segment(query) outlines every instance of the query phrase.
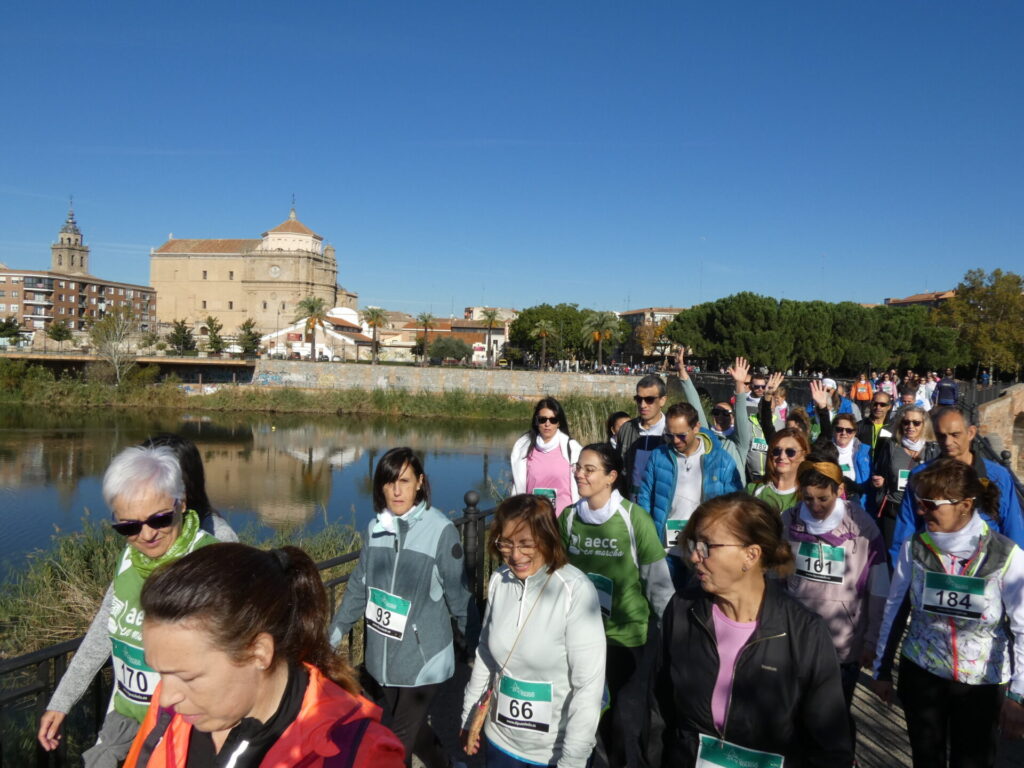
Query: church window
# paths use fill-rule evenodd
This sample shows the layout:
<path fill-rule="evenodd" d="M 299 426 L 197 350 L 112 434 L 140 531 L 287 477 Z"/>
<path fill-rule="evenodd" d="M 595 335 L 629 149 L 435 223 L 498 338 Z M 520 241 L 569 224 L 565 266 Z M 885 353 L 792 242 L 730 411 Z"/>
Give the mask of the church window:
<path fill-rule="evenodd" d="M 229 280 L 234 280 L 234 271 L 229 271 Z"/>
<path fill-rule="evenodd" d="M 62 255 L 58 255 L 58 266 L 63 266 L 63 257 Z"/>
<path fill-rule="evenodd" d="M 203 270 L 202 273 L 202 278 L 203 280 L 207 280 L 207 274 L 208 274 L 206 270 Z"/>
<path fill-rule="evenodd" d="M 281 307 L 280 307 L 282 311 L 285 310 L 286 306 L 285 302 L 282 301 L 281 303 Z"/>
<path fill-rule="evenodd" d="M 262 308 L 263 310 L 267 310 L 268 306 L 267 302 L 263 300 L 262 304 Z"/>
<path fill-rule="evenodd" d="M 231 310 L 234 308 L 233 305 L 233 301 L 228 301 L 228 309 Z"/>
<path fill-rule="evenodd" d="M 202 309 L 206 309 L 207 307 L 207 301 L 202 299 L 201 306 Z"/>

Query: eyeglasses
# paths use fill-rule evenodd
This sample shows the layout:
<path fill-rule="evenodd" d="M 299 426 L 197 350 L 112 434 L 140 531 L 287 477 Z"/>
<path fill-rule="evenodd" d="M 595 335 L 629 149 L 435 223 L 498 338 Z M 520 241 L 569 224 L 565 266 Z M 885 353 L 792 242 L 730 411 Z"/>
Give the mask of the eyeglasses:
<path fill-rule="evenodd" d="M 599 471 L 599 467 L 589 466 L 585 466 L 577 463 L 572 466 L 573 473 L 587 477 L 591 476 Z"/>
<path fill-rule="evenodd" d="M 905 419 L 903 423 L 906 426 L 912 426 L 919 427 L 923 425 L 923 420 L 917 420 Z"/>
<path fill-rule="evenodd" d="M 527 544 L 517 544 L 504 540 L 497 540 L 494 545 L 502 555 L 508 555 L 517 549 L 521 555 L 527 556 L 532 555 L 536 548 L 536 544 L 532 542 Z"/>
<path fill-rule="evenodd" d="M 964 499 L 935 499 L 917 498 L 916 501 L 918 508 L 926 512 L 933 512 L 940 506 L 957 504 Z"/>
<path fill-rule="evenodd" d="M 853 434 L 857 431 L 855 428 L 847 427 L 840 427 L 836 426 L 838 427 L 834 427 L 834 431 L 838 434 Z"/>
<path fill-rule="evenodd" d="M 661 398 L 658 396 L 645 396 L 635 395 L 633 399 L 637 404 L 644 403 L 648 405 L 652 405 Z"/>
<path fill-rule="evenodd" d="M 764 389 L 766 388 L 766 384 L 753 384 L 753 382 L 750 386 L 751 390 L 758 389 Z"/>
<path fill-rule="evenodd" d="M 722 408 L 713 408 L 711 412 L 713 417 L 720 418 L 725 417 L 732 416 L 732 411 Z"/>
<path fill-rule="evenodd" d="M 156 530 L 168 527 L 174 522 L 179 500 L 175 500 L 173 509 L 156 512 L 144 520 L 123 521 L 111 523 L 111 528 L 120 535 L 128 537 L 138 535 L 144 525 Z"/>
<path fill-rule="evenodd" d="M 749 545 L 738 543 L 728 543 L 724 544 L 718 543 L 711 543 L 701 540 L 688 543 L 688 548 L 691 553 L 695 553 L 701 561 L 708 559 L 713 549 L 723 547 L 745 547 Z"/>
<path fill-rule="evenodd" d="M 797 449 L 789 448 L 784 449 L 780 447 L 776 447 L 772 449 L 772 453 L 773 457 L 779 457 L 783 455 L 783 453 L 789 458 L 794 458 L 799 451 Z"/>
<path fill-rule="evenodd" d="M 558 417 L 553 417 L 537 416 L 535 420 L 538 425 L 543 424 L 550 424 L 557 425 L 560 421 Z"/>
<path fill-rule="evenodd" d="M 889 407 L 890 403 L 888 402 L 876 401 L 872 401 L 872 407 L 878 408 L 882 408 Z"/>
<path fill-rule="evenodd" d="M 685 441 L 688 437 L 689 433 L 674 433 L 664 432 L 663 435 L 665 441 L 669 443 L 673 443 L 677 441 Z"/>

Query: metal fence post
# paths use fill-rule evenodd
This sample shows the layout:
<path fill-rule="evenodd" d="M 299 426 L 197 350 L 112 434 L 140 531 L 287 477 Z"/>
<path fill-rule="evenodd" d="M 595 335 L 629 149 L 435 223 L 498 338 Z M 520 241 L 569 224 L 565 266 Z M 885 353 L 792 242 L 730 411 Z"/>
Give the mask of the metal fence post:
<path fill-rule="evenodd" d="M 471 590 L 479 606 L 482 602 L 482 585 L 483 555 L 479 525 L 480 521 L 480 514 L 477 508 L 480 498 L 479 493 L 471 489 L 463 496 L 466 506 L 464 510 L 465 520 L 463 543 L 465 553 L 467 573 Z"/>

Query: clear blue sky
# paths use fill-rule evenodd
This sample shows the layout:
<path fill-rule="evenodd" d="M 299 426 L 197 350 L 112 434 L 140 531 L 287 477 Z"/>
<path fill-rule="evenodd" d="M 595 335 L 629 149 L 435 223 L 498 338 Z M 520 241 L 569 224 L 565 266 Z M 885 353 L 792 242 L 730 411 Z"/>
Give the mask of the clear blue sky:
<path fill-rule="evenodd" d="M 619 310 L 652 305 L 687 306 L 745 289 L 790 298 L 864 301 L 952 287 L 968 268 L 1024 270 L 1024 2 L 716 2 L 486 1 L 265 3 L 198 3 L 8 3 L 0 30 L 3 117 L 0 122 L 0 260 L 14 268 L 45 268 L 71 192 L 97 275 L 148 283 L 148 253 L 172 232 L 178 237 L 254 237 L 285 219 L 294 192 L 300 219 L 337 247 L 340 282 L 370 304 L 441 315 L 477 304 L 523 307 L 545 301 Z"/>

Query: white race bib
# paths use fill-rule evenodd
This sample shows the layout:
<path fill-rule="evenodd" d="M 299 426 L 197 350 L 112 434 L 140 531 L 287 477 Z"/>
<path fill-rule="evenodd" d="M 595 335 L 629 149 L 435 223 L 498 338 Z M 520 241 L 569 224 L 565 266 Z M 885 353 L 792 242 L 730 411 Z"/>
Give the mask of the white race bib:
<path fill-rule="evenodd" d="M 898 483 L 897 487 L 898 491 L 904 491 L 908 482 L 910 474 L 910 470 L 908 469 L 898 470 Z"/>
<path fill-rule="evenodd" d="M 796 574 L 802 578 L 812 581 L 842 584 L 845 572 L 845 550 L 841 547 L 834 547 L 826 544 L 810 542 L 800 542 L 796 555 Z"/>
<path fill-rule="evenodd" d="M 364 615 L 367 627 L 387 637 L 399 640 L 403 638 L 409 613 L 411 609 L 411 602 L 398 596 L 376 588 L 371 588 Z"/>
<path fill-rule="evenodd" d="M 118 692 L 129 701 L 143 705 L 148 704 L 160 678 L 159 674 L 146 665 L 143 649 L 128 644 L 116 638 L 111 637 L 114 673 Z"/>
<path fill-rule="evenodd" d="M 752 450 L 759 452 L 766 453 L 768 449 L 768 444 L 766 440 L 762 437 L 754 437 L 751 446 Z"/>
<path fill-rule="evenodd" d="M 612 609 L 614 584 L 612 580 L 600 574 L 592 573 L 587 573 L 588 577 L 597 589 L 602 617 L 606 619 L 610 617 Z"/>
<path fill-rule="evenodd" d="M 701 734 L 699 738 L 700 742 L 695 768 L 783 768 L 784 758 L 780 755 L 741 747 L 719 738 Z"/>
<path fill-rule="evenodd" d="M 677 538 L 687 524 L 688 520 L 676 519 L 670 519 L 666 521 L 664 532 L 665 536 L 665 547 L 668 548 L 675 546 Z"/>
<path fill-rule="evenodd" d="M 981 619 L 987 607 L 987 599 L 985 595 L 985 579 L 979 577 L 959 576 L 930 571 L 926 573 L 922 599 L 923 609 L 930 613 L 966 619 Z"/>
<path fill-rule="evenodd" d="M 535 682 L 518 680 L 507 675 L 503 675 L 499 683 L 496 713 L 496 721 L 500 724 L 516 729 L 545 732 L 549 732 L 552 712 L 552 682 Z"/>

